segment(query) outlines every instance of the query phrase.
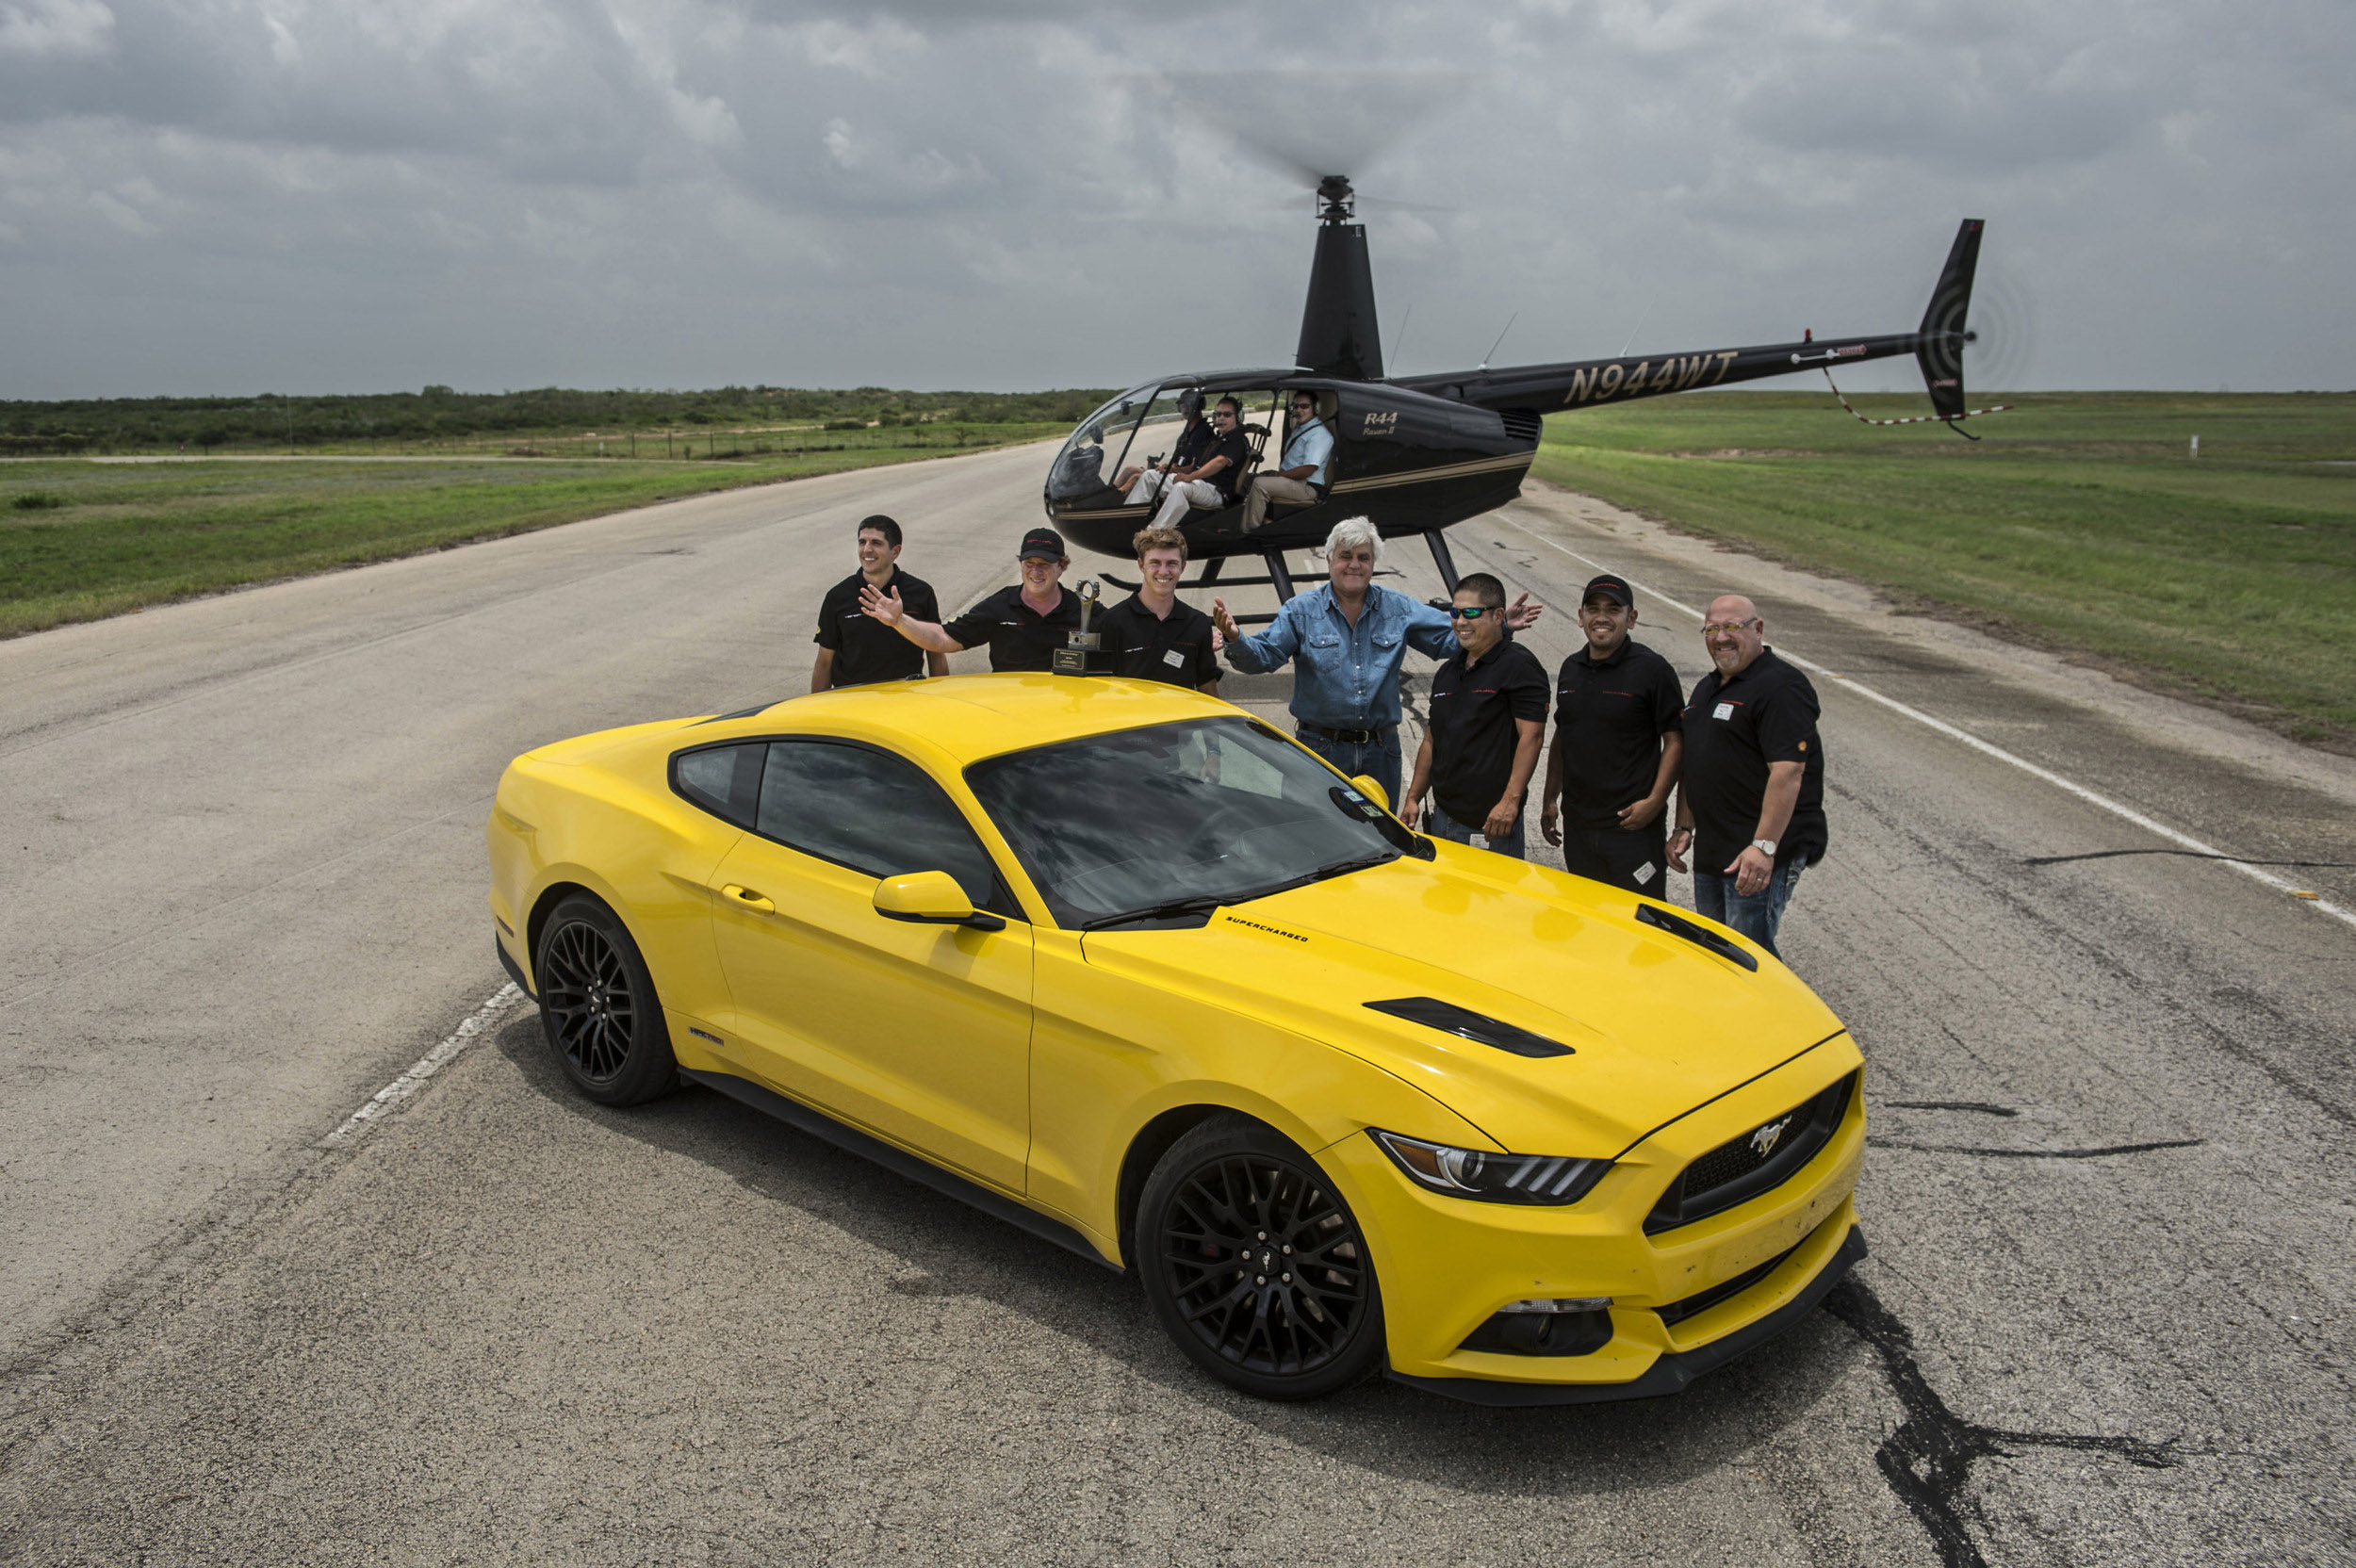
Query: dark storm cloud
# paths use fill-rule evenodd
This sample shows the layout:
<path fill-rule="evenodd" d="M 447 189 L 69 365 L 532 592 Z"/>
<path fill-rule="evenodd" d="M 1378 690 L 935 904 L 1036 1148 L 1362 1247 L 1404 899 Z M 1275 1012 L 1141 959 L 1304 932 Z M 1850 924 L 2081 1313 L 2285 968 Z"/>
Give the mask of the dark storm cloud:
<path fill-rule="evenodd" d="M 986 0 L 0 0 L 0 283 L 19 311 L 0 395 L 422 384 L 810 382 L 1001 385 L 1130 383 L 1169 363 L 1266 361 L 1290 348 L 1310 238 L 1307 201 L 1267 149 L 1436 212 L 1368 208 L 1387 339 L 1413 303 L 1404 369 L 1472 361 L 1516 311 L 1508 360 L 1752 340 L 1799 326 L 1882 331 L 1912 321 L 1958 216 L 1990 219 L 1988 268 L 2041 324 L 2028 374 L 2045 384 L 2315 384 L 2348 379 L 2336 262 L 2349 248 L 2349 34 L 2340 7 L 2288 0 L 2257 11 L 2190 0 L 2033 6 L 2011 0 L 1569 0 L 1480 8 L 1407 0 L 1348 8 Z"/>

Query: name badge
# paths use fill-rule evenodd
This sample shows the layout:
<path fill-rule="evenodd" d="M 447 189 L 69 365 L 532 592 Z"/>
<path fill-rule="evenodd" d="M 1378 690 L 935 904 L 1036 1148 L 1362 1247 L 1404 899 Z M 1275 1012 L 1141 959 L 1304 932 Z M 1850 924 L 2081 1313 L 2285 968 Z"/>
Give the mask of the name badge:
<path fill-rule="evenodd" d="M 1183 667 L 1185 661 L 1182 652 L 1175 647 L 1167 651 L 1163 657 L 1163 663 L 1174 669 Z"/>
<path fill-rule="evenodd" d="M 1720 721 L 1729 720 L 1734 714 L 1734 705 L 1729 702 L 1720 702 L 1713 710 L 1713 718 Z"/>

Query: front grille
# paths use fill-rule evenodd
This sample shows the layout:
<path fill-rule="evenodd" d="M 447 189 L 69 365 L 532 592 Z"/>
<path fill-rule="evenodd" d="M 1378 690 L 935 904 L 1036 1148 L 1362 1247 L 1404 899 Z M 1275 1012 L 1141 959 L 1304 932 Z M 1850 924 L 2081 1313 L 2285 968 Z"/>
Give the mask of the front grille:
<path fill-rule="evenodd" d="M 1832 1136 L 1857 1090 L 1859 1074 L 1854 1072 L 1792 1110 L 1770 1119 L 1700 1156 L 1670 1185 L 1644 1222 L 1646 1233 L 1658 1233 L 1722 1212 L 1778 1185 L 1807 1165 Z M 1780 1131 L 1761 1152 L 1761 1133 L 1780 1124 Z"/>
<path fill-rule="evenodd" d="M 1799 1249 L 1795 1247 L 1742 1274 L 1716 1286 L 1657 1309 L 1659 1316 L 1665 1325 L 1673 1325 L 1693 1316 L 1745 1291 L 1764 1279 Z"/>

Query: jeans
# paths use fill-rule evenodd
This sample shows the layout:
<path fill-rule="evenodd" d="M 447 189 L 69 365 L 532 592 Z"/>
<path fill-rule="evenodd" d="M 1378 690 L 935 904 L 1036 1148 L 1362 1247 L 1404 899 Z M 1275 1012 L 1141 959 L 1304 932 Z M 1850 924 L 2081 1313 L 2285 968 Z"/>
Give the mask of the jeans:
<path fill-rule="evenodd" d="M 1349 776 L 1368 776 L 1383 787 L 1388 807 L 1396 812 L 1399 806 L 1401 754 L 1397 726 L 1378 729 L 1372 742 L 1361 743 L 1335 742 L 1304 727 L 1296 732 L 1301 743 Z"/>
<path fill-rule="evenodd" d="M 1775 938 L 1783 915 L 1807 862 L 1803 860 L 1778 861 L 1767 886 L 1757 894 L 1744 895 L 1737 891 L 1735 876 L 1695 869 L 1693 875 L 1695 912 L 1728 926 L 1780 958 Z"/>
<path fill-rule="evenodd" d="M 1432 837 L 1462 844 L 1468 844 L 1473 834 L 1481 830 L 1476 826 L 1468 827 L 1450 817 L 1433 802 L 1419 823 L 1419 829 Z M 1497 853 L 1517 858 L 1527 858 L 1523 822 L 1518 817 L 1510 835 L 1503 838 L 1486 839 L 1485 847 Z"/>

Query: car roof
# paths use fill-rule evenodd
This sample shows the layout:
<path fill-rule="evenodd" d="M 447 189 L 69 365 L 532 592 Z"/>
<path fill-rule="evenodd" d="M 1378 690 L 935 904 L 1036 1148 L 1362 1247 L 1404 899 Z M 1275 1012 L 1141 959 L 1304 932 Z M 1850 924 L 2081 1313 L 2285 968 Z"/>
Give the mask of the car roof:
<path fill-rule="evenodd" d="M 744 736 L 810 733 L 888 742 L 896 736 L 918 740 L 949 754 L 959 766 L 984 758 L 1099 733 L 1192 719 L 1245 716 L 1233 706 L 1206 694 L 1156 681 L 1040 674 L 981 674 L 888 682 L 802 695 L 700 724 L 677 739 L 699 744 Z"/>

